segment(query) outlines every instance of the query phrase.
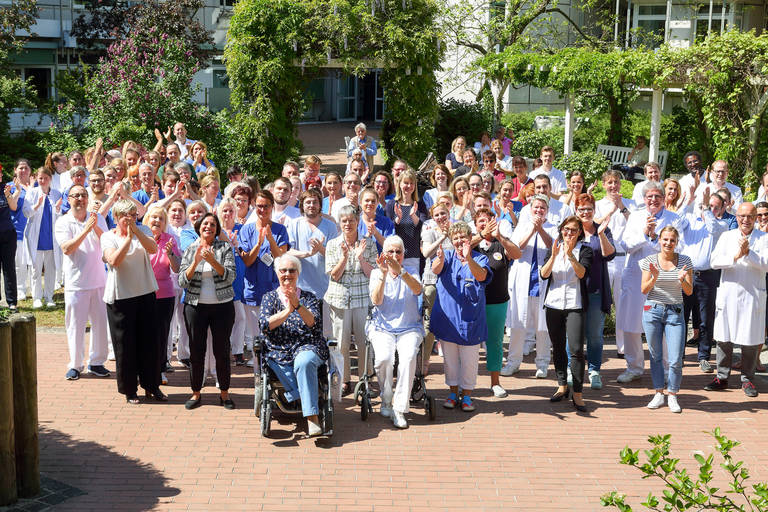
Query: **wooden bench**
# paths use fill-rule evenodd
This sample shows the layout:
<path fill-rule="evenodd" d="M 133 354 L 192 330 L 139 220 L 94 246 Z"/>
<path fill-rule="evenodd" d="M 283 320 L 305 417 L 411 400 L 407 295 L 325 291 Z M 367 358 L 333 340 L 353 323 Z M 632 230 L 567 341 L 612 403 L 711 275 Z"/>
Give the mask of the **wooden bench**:
<path fill-rule="evenodd" d="M 598 145 L 597 152 L 603 154 L 609 161 L 610 159 L 612 165 L 624 165 L 628 164 L 628 156 L 633 148 L 617 146 L 605 145 Z M 662 177 L 664 176 L 668 157 L 668 151 L 659 151 L 657 163 L 660 165 Z"/>

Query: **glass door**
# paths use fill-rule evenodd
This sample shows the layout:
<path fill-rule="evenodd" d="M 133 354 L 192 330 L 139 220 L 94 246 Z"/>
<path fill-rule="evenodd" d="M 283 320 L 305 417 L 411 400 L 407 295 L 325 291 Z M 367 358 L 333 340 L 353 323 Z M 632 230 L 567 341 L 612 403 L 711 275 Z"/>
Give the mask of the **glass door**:
<path fill-rule="evenodd" d="M 375 71 L 375 122 L 382 122 L 385 110 L 385 106 L 384 91 L 381 79 L 381 71 Z"/>
<path fill-rule="evenodd" d="M 337 121 L 355 121 L 357 118 L 357 78 L 354 76 L 345 75 L 337 78 Z"/>

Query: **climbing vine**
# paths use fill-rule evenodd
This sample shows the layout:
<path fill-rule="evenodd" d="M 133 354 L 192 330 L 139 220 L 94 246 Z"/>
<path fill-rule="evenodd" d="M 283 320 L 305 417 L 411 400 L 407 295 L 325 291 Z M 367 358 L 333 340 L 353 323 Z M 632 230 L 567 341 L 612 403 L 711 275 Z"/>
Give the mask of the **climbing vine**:
<path fill-rule="evenodd" d="M 383 69 L 381 77 L 385 92 L 384 135 L 388 152 L 417 165 L 426 153 L 434 149 L 434 124 L 437 117 L 439 87 L 434 75 L 442 56 L 441 34 L 436 25 L 437 3 L 433 0 L 243 0 L 237 2 L 231 22 L 224 56 L 231 87 L 232 122 L 239 136 L 232 146 L 233 157 L 245 170 L 265 176 L 274 175 L 286 159 L 297 156 L 301 148 L 295 129 L 304 109 L 303 92 L 308 81 L 320 74 L 323 67 L 340 68 L 344 73 L 360 75 L 376 68 Z"/>

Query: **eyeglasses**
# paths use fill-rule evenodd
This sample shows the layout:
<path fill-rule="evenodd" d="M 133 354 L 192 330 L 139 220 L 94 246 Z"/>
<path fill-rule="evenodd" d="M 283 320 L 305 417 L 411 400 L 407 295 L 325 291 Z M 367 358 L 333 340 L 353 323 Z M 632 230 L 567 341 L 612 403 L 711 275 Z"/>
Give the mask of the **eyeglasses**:
<path fill-rule="evenodd" d="M 388 254 L 402 254 L 403 252 L 403 250 L 397 249 L 393 249 L 385 251 Z"/>
<path fill-rule="evenodd" d="M 756 214 L 748 215 L 742 215 L 738 214 L 736 215 L 737 219 L 744 220 L 754 219 L 757 215 Z"/>
<path fill-rule="evenodd" d="M 579 231 L 579 229 L 578 228 L 574 228 L 564 227 L 562 230 L 563 233 L 574 234 L 578 233 Z"/>
<path fill-rule="evenodd" d="M 659 194 L 654 194 L 650 195 L 646 195 L 645 198 L 651 200 L 658 200 L 662 199 L 663 196 Z"/>
<path fill-rule="evenodd" d="M 350 185 L 361 186 L 361 182 L 357 181 L 349 181 L 345 182 L 345 185 L 350 186 Z"/>
<path fill-rule="evenodd" d="M 298 269 L 294 268 L 282 268 L 277 271 L 281 274 L 293 274 L 298 272 Z"/>
<path fill-rule="evenodd" d="M 75 194 L 70 194 L 69 197 L 74 199 L 79 198 L 87 198 L 89 194 L 85 193 L 77 193 Z"/>
<path fill-rule="evenodd" d="M 578 208 L 577 211 L 579 213 L 591 213 L 595 210 L 592 208 Z"/>

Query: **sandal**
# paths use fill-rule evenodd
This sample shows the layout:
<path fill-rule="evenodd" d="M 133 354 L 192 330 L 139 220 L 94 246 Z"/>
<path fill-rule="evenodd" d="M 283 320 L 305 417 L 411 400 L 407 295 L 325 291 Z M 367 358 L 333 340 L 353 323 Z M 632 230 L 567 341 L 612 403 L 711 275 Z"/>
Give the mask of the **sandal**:
<path fill-rule="evenodd" d="M 443 407 L 447 409 L 454 409 L 457 403 L 458 399 L 456 393 L 451 393 L 445 400 L 443 404 Z"/>
<path fill-rule="evenodd" d="M 475 406 L 473 404 L 470 396 L 464 395 L 462 398 L 461 409 L 466 412 L 471 412 L 475 410 Z"/>

